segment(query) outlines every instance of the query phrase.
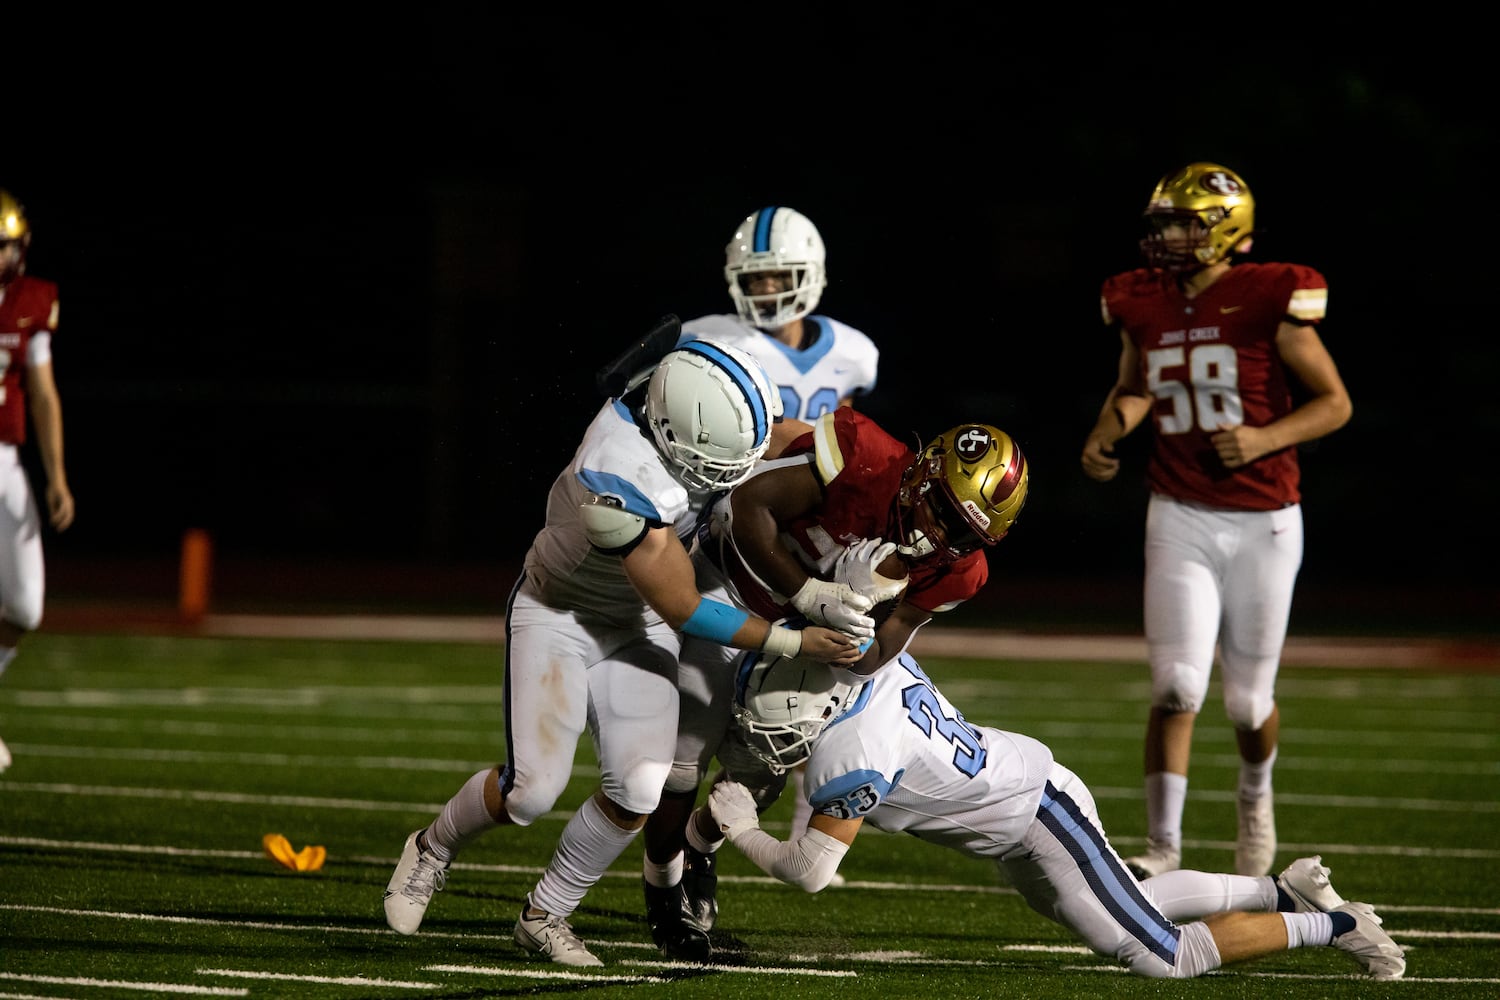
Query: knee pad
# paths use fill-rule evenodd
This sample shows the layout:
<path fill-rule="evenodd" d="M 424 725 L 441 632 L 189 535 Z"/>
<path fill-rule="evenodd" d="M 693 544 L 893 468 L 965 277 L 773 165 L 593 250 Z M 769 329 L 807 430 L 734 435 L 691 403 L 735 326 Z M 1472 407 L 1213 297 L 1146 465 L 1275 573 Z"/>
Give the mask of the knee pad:
<path fill-rule="evenodd" d="M 673 762 L 663 789 L 667 792 L 682 794 L 696 790 L 707 776 L 707 767 L 693 763 Z"/>
<path fill-rule="evenodd" d="M 637 759 L 618 773 L 605 776 L 601 786 L 606 796 L 621 809 L 642 815 L 648 815 L 655 811 L 672 768 L 670 763 L 646 759 Z"/>
<path fill-rule="evenodd" d="M 1245 687 L 1226 682 L 1223 691 L 1223 698 L 1227 718 L 1236 729 L 1249 730 L 1259 730 L 1270 716 L 1275 704 L 1272 691 L 1255 691 Z"/>
<path fill-rule="evenodd" d="M 1151 705 L 1174 712 L 1191 712 L 1196 714 L 1201 710 L 1208 688 L 1208 672 L 1183 661 L 1174 661 L 1159 668 L 1152 666 Z"/>
<path fill-rule="evenodd" d="M 528 826 L 538 818 L 551 810 L 567 786 L 569 774 L 562 775 L 561 780 L 548 780 L 528 779 L 517 781 L 516 776 L 507 769 L 502 773 L 500 782 L 505 811 L 512 823 L 518 826 Z"/>

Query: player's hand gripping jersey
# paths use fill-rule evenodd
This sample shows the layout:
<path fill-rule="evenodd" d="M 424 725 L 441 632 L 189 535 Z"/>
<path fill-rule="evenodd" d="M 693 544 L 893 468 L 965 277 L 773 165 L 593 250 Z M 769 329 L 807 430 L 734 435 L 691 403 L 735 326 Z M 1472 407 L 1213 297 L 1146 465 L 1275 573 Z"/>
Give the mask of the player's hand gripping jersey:
<path fill-rule="evenodd" d="M 1317 270 L 1296 264 L 1239 262 L 1194 299 L 1183 295 L 1174 276 L 1142 268 L 1108 278 L 1102 286 L 1101 302 L 1105 324 L 1119 325 L 1139 350 L 1144 383 L 1154 398 L 1154 438 L 1146 477 L 1151 490 L 1177 499 L 1238 510 L 1269 510 L 1300 502 L 1299 467 L 1295 448 L 1285 448 L 1231 471 L 1219 459 L 1208 438 L 1223 425 L 1265 426 L 1295 408 L 1286 371 L 1277 354 L 1276 336 L 1282 321 L 1315 326 L 1327 312 L 1327 283 Z"/>

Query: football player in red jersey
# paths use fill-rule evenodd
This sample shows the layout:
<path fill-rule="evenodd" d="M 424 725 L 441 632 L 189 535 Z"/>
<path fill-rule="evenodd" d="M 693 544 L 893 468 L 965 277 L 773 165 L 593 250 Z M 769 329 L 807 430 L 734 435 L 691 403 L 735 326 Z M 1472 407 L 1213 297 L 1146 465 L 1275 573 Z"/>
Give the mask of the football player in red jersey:
<path fill-rule="evenodd" d="M 26 259 L 32 232 L 23 205 L 8 191 L 0 190 L 0 674 L 4 673 L 24 635 L 40 625 L 44 600 L 44 569 L 39 513 L 17 449 L 27 441 L 28 412 L 47 480 L 46 499 L 50 524 L 60 532 L 73 522 L 74 503 L 65 472 L 61 405 L 53 374 L 51 339 L 58 325 L 58 292 L 56 284 L 26 274 Z M 12 757 L 0 741 L 0 772 L 8 766 Z"/>
<path fill-rule="evenodd" d="M 1340 429 L 1351 417 L 1351 399 L 1317 330 L 1327 306 L 1327 284 L 1319 271 L 1297 264 L 1235 261 L 1252 246 L 1255 204 L 1245 181 L 1223 165 L 1195 161 L 1159 181 L 1145 210 L 1144 267 L 1110 277 L 1102 284 L 1102 318 L 1120 337 L 1118 375 L 1084 444 L 1081 460 L 1085 475 L 1107 482 L 1119 472 L 1114 444 L 1151 416 L 1154 430 L 1146 474 L 1149 496 L 1145 538 L 1144 626 L 1152 675 L 1151 706 L 1144 748 L 1148 838 L 1145 853 L 1125 860 L 1142 879 L 1180 867 L 1182 822 L 1193 727 L 1206 695 L 1218 645 L 1226 715 L 1234 727 L 1240 759 L 1236 873 L 1263 876 L 1273 865 L 1277 844 L 1272 803 L 1272 771 L 1278 747 L 1279 718 L 1273 692 L 1303 548 L 1297 446 Z"/>
<path fill-rule="evenodd" d="M 1028 493 L 1029 471 L 1022 451 L 1006 432 L 985 423 L 960 424 L 937 436 L 918 452 L 893 437 L 868 416 L 847 406 L 820 416 L 806 432 L 729 493 L 700 522 L 694 557 L 701 591 L 775 619 L 801 617 L 817 622 L 819 611 L 805 599 L 823 577 L 843 583 L 876 602 L 874 639 L 852 671 L 868 675 L 896 658 L 924 623 L 975 596 L 988 580 L 987 550 L 1007 534 L 1021 511 Z M 780 796 L 787 775 L 770 773 L 748 750 L 733 723 L 734 655 L 685 640 L 679 662 L 680 709 L 676 758 L 659 804 L 645 828 L 647 864 L 660 866 L 666 889 L 646 881 L 647 914 L 654 941 L 670 958 L 703 961 L 710 955 L 709 935 L 717 916 L 713 865 L 703 863 L 722 842 L 712 822 L 690 833 L 688 820 L 699 787 L 716 757 L 729 776 L 753 788 L 759 808 L 766 809 Z"/>

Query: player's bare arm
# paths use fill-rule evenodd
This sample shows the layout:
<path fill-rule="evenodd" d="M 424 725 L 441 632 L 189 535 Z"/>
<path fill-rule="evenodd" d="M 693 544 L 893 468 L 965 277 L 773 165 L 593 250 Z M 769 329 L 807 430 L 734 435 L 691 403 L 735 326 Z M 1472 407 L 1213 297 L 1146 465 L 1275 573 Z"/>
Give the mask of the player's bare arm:
<path fill-rule="evenodd" d="M 705 600 L 697 589 L 695 574 L 689 554 L 673 530 L 666 526 L 648 529 L 643 539 L 622 560 L 626 575 L 643 599 L 674 629 L 682 630 L 700 609 Z M 834 630 L 813 626 L 800 631 L 800 652 L 821 662 L 846 667 L 859 660 L 859 648 L 848 636 Z M 739 649 L 780 651 L 774 642 L 768 647 L 767 642 L 775 625 L 754 615 L 745 615 L 727 643 Z"/>
<path fill-rule="evenodd" d="M 822 502 L 822 487 L 810 464 L 800 463 L 792 466 L 766 470 L 741 483 L 730 495 L 733 514 L 733 534 L 735 546 L 752 570 L 781 594 L 792 595 L 808 580 L 809 574 L 779 537 L 783 525 L 814 510 Z"/>
<path fill-rule="evenodd" d="M 774 459 L 780 456 L 790 444 L 803 435 L 812 431 L 814 426 L 799 419 L 786 418 L 775 423 L 771 430 L 771 441 L 765 456 L 767 460 Z"/>
<path fill-rule="evenodd" d="M 1083 472 L 1090 477 L 1101 482 L 1111 480 L 1118 474 L 1120 463 L 1114 455 L 1114 445 L 1137 427 L 1151 413 L 1152 401 L 1144 386 L 1140 370 L 1138 349 L 1122 329 L 1120 335 L 1122 344 L 1116 383 L 1107 395 L 1095 425 L 1086 438 L 1081 458 Z"/>
<path fill-rule="evenodd" d="M 31 415 L 36 434 L 37 443 L 47 481 L 46 498 L 50 522 L 57 531 L 66 530 L 74 520 L 74 500 L 69 487 L 65 469 L 61 404 L 51 363 L 27 367 L 27 384 Z"/>
<path fill-rule="evenodd" d="M 1325 436 L 1346 424 L 1352 415 L 1352 403 L 1333 359 L 1313 326 L 1283 322 L 1279 327 L 1276 342 L 1280 359 L 1303 386 L 1309 398 L 1301 405 L 1280 419 L 1262 427 L 1224 425 L 1211 439 L 1219 457 L 1227 468 L 1236 468 L 1253 462 L 1266 454 Z"/>

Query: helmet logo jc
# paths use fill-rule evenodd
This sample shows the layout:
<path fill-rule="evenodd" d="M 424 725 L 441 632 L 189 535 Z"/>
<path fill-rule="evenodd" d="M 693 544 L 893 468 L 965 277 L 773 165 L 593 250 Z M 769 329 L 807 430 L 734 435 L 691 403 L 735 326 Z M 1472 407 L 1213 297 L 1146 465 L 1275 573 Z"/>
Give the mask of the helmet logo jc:
<path fill-rule="evenodd" d="M 1234 178 L 1221 171 L 1214 171 L 1204 175 L 1202 182 L 1204 188 L 1217 194 L 1226 196 L 1237 195 L 1241 193 L 1241 188 Z"/>
<path fill-rule="evenodd" d="M 993 443 L 992 437 L 988 431 L 980 427 L 970 427 L 965 429 L 956 436 L 954 447 L 956 453 L 961 460 L 967 463 L 975 462 L 984 457 L 990 449 Z"/>

